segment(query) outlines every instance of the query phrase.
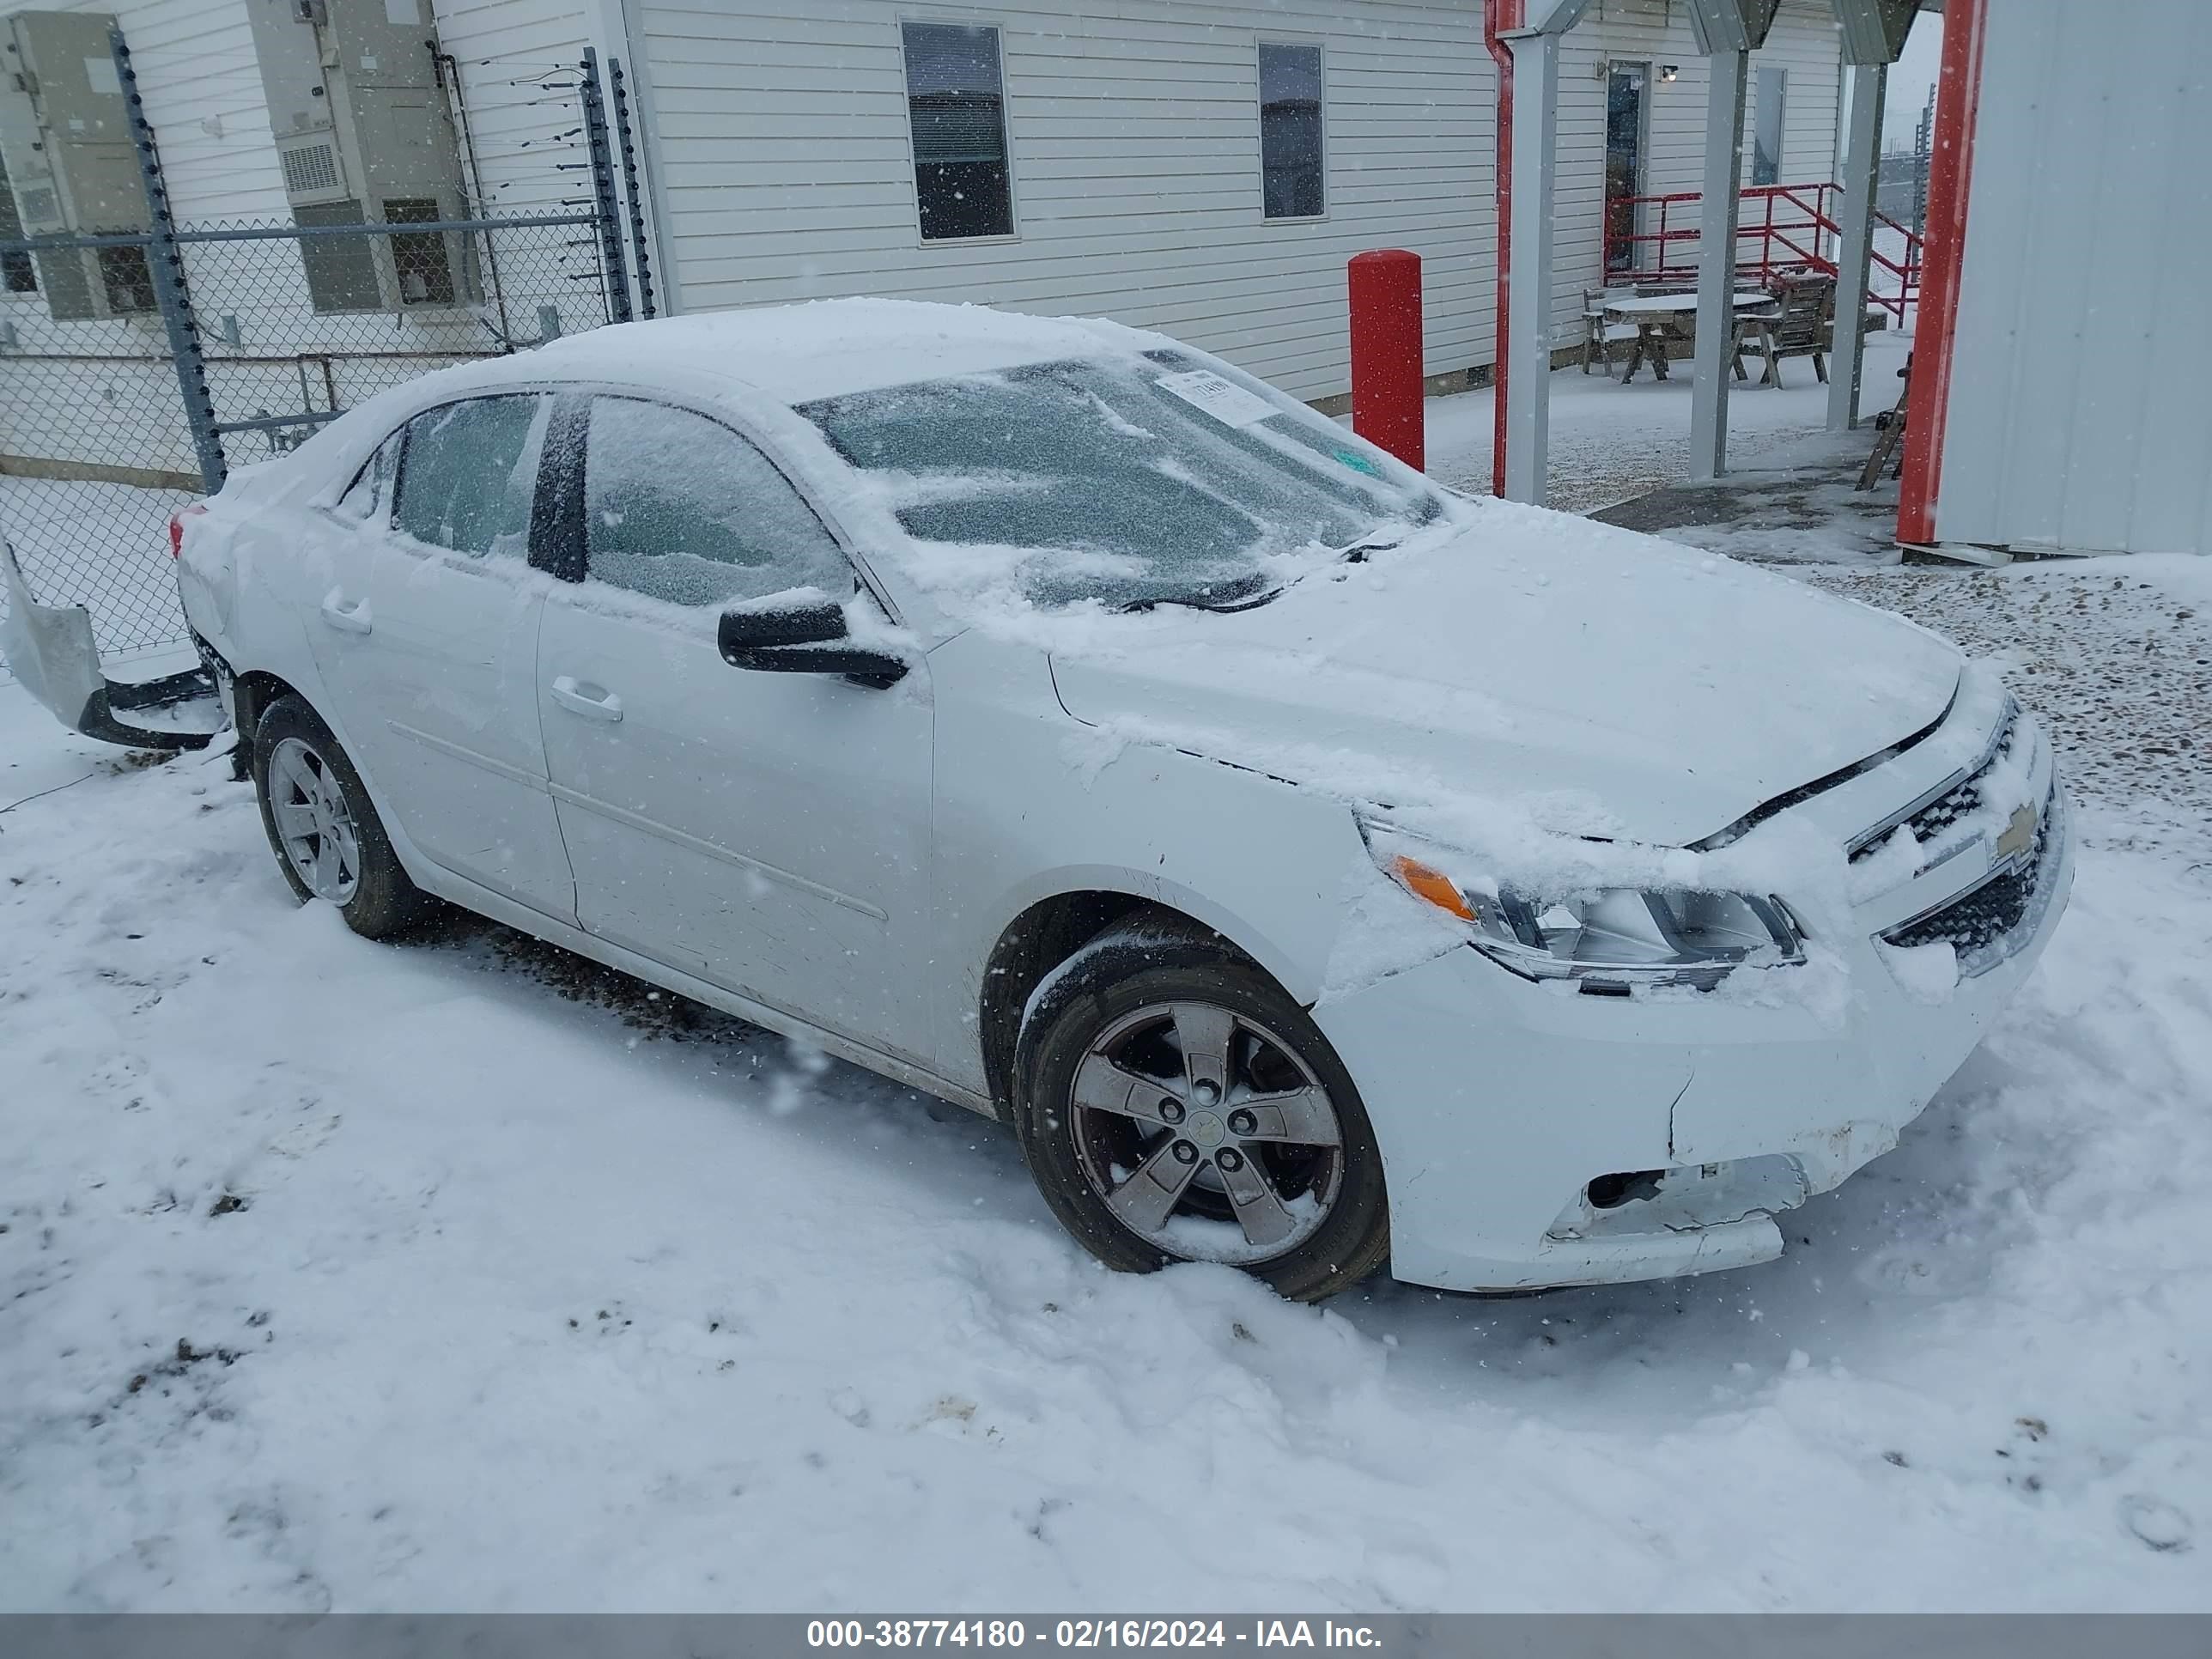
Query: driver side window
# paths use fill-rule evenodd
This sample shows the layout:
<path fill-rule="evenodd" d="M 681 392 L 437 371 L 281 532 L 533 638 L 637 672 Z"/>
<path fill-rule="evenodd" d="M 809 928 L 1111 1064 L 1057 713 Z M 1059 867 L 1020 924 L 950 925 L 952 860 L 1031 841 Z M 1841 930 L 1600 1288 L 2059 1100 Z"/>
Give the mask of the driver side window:
<path fill-rule="evenodd" d="M 853 590 L 854 574 L 837 544 L 791 484 L 759 450 L 728 428 L 690 410 L 632 398 L 598 397 L 591 403 L 585 465 L 586 573 L 588 578 L 684 606 L 724 605 L 810 586 L 841 598 Z"/>

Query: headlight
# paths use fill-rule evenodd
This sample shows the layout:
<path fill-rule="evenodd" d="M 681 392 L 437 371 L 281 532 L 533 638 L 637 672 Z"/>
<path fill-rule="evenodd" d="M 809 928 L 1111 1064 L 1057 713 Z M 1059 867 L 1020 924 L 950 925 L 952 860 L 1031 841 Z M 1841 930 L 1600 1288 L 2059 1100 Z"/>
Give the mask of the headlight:
<path fill-rule="evenodd" d="M 1447 871 L 1450 853 L 1368 823 L 1363 826 L 1371 854 L 1383 870 L 1414 896 L 1466 923 L 1472 945 L 1504 966 L 1528 978 L 1578 980 L 1589 988 L 1625 994 L 1634 985 L 1683 984 L 1706 989 L 1747 961 L 1776 966 L 1803 961 L 1802 937 L 1785 908 L 1776 899 L 1725 892 L 1608 888 L 1540 896 L 1488 878 Z"/>

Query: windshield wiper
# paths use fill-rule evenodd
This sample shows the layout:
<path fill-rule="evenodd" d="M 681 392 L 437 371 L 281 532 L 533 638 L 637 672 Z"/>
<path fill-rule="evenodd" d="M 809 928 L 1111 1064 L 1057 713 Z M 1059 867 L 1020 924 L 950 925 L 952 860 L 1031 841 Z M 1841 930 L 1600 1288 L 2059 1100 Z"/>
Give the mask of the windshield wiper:
<path fill-rule="evenodd" d="M 1269 585 L 1267 573 L 1255 571 L 1243 578 L 1190 592 L 1148 595 L 1131 599 L 1111 607 L 1116 613 L 1146 612 L 1163 604 L 1218 612 L 1243 611 L 1267 603 L 1284 592 L 1284 584 Z"/>
<path fill-rule="evenodd" d="M 1401 544 L 1407 538 L 1402 534 L 1393 538 L 1365 539 L 1338 550 L 1336 556 L 1342 562 L 1349 563 L 1364 562 L 1372 555 L 1389 550 Z"/>
<path fill-rule="evenodd" d="M 1285 589 L 1279 586 L 1253 595 L 1228 599 L 1201 594 L 1173 594 L 1133 599 L 1112 607 L 1116 614 L 1146 613 L 1159 605 L 1172 605 L 1216 612 L 1236 612 L 1255 608 L 1276 599 Z"/>

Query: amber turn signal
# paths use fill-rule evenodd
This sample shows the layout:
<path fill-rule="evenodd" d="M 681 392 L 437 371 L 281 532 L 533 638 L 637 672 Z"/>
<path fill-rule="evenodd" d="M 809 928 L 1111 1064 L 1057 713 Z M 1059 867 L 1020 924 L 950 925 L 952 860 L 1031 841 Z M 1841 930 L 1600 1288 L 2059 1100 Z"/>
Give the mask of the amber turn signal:
<path fill-rule="evenodd" d="M 1408 890 L 1426 902 L 1464 921 L 1474 922 L 1478 918 L 1456 884 L 1440 871 L 1401 854 L 1392 860 L 1392 873 Z"/>

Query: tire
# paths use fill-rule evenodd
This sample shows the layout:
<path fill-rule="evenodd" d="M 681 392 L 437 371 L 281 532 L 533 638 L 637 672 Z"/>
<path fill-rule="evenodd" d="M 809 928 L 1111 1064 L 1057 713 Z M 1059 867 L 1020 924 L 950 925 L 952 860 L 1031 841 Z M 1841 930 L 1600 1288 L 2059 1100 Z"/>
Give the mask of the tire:
<path fill-rule="evenodd" d="M 280 869 L 301 903 L 321 898 L 337 904 L 349 927 L 363 937 L 378 939 L 398 936 L 419 926 L 434 909 L 436 902 L 416 886 L 402 867 L 356 768 L 333 735 L 301 698 L 287 693 L 270 702 L 256 725 L 251 769 L 264 826 Z"/>
<path fill-rule="evenodd" d="M 1380 1153 L 1352 1079 L 1304 1011 L 1257 967 L 1210 934 L 1139 927 L 1104 934 L 1048 978 L 1027 1013 L 1015 1054 L 1014 1124 L 1031 1175 L 1060 1221 L 1097 1259 L 1118 1271 L 1148 1272 L 1181 1261 L 1214 1261 L 1243 1268 L 1292 1300 L 1316 1301 L 1351 1288 L 1382 1266 L 1389 1255 L 1387 1200 Z"/>

